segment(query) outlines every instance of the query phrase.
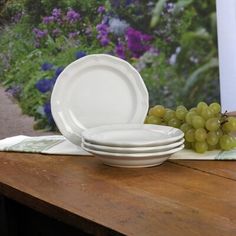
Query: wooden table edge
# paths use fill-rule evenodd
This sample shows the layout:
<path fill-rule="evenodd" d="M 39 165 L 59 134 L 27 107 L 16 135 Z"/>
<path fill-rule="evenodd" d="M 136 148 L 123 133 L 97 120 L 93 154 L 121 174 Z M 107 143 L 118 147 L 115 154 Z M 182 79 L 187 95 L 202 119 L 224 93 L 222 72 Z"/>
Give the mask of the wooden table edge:
<path fill-rule="evenodd" d="M 1 182 L 0 183 L 0 194 L 23 205 L 28 207 L 39 212 L 57 220 L 61 221 L 78 229 L 82 230 L 87 233 L 97 235 L 112 235 L 116 236 L 125 235 L 121 233 L 91 220 L 78 215 L 71 212 L 67 210 L 54 205 L 50 203 L 44 201 L 36 197 L 21 191 L 21 190 L 13 188 L 13 187 Z M 35 204 L 35 200 L 37 200 L 37 205 Z"/>

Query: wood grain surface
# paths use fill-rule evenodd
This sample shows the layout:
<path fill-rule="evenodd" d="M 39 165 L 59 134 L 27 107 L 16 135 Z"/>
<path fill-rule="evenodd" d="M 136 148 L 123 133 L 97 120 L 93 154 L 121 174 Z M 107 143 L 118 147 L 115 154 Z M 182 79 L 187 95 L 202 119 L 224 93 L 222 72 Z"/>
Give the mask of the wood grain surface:
<path fill-rule="evenodd" d="M 43 213 L 75 226 L 89 233 L 96 235 L 160 235 L 168 236 L 183 235 L 215 236 L 219 235 L 230 236 L 236 235 L 236 174 L 236 162 L 214 161 L 168 161 L 161 165 L 156 167 L 137 169 L 125 169 L 106 166 L 94 157 L 76 156 L 53 156 L 36 154 L 8 153 L 1 152 L 0 157 L 0 193 Z"/>

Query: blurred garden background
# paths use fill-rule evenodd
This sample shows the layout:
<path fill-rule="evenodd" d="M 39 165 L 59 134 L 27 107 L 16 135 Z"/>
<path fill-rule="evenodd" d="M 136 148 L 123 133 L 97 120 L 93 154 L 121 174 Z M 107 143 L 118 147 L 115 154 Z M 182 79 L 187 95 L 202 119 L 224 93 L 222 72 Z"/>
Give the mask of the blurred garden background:
<path fill-rule="evenodd" d="M 114 55 L 130 62 L 140 73 L 149 91 L 150 97 L 150 105 L 161 104 L 170 108 L 183 104 L 187 107 L 195 106 L 199 101 L 212 102 L 220 102 L 216 22 L 216 11 L 215 0 L 177 0 L 173 1 L 161 0 L 157 1 L 139 0 L 59 0 L 0 0 L 0 83 L 11 97 L 16 99 L 24 114 L 34 117 L 34 129 L 56 130 L 50 107 L 50 95 L 58 76 L 69 63 L 86 55 L 96 53 L 104 53 Z"/>

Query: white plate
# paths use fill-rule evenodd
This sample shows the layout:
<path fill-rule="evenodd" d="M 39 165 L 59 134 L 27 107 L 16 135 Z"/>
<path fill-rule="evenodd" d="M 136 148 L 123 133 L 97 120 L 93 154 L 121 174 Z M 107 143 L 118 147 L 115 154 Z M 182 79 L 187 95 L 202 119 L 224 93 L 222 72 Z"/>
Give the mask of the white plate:
<path fill-rule="evenodd" d="M 166 151 L 161 152 L 145 153 L 117 153 L 105 152 L 94 150 L 84 147 L 83 142 L 82 144 L 82 148 L 86 151 L 90 153 L 91 153 L 97 157 L 105 164 L 112 166 L 120 167 L 133 168 L 147 167 L 159 165 L 161 164 L 171 156 L 171 154 L 175 153 L 183 149 L 185 145 L 182 145 L 176 148 Z"/>
<path fill-rule="evenodd" d="M 129 147 L 134 147 L 155 146 L 169 144 L 181 140 L 185 134 L 179 129 L 167 126 L 158 125 L 140 124 L 122 124 L 120 125 L 110 125 L 97 127 L 86 130 L 82 133 L 83 139 L 87 142 L 106 146 Z"/>
<path fill-rule="evenodd" d="M 107 124 L 128 123 L 143 123 L 148 110 L 148 93 L 145 85 L 139 73 L 128 62 L 110 55 L 100 54 L 86 56 L 68 65 L 59 76 L 54 87 L 51 98 L 51 102 L 52 114 L 59 130 L 67 139 L 76 144 L 80 143 L 81 132 L 85 129 Z"/>
<path fill-rule="evenodd" d="M 83 140 L 83 144 L 85 148 L 88 148 L 93 150 L 109 152 L 118 153 L 146 153 L 151 152 L 166 151 L 177 147 L 183 144 L 184 143 L 184 139 L 180 139 L 182 140 L 176 142 L 165 145 L 162 145 L 150 147 L 117 147 L 107 146 L 95 144 L 90 143 Z"/>

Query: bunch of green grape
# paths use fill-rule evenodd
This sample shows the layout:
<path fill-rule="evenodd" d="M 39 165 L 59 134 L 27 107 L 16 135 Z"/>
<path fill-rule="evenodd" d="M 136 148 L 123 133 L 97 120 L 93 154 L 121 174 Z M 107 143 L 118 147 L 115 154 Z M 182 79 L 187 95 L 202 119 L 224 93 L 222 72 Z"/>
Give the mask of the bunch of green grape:
<path fill-rule="evenodd" d="M 189 110 L 184 106 L 180 105 L 175 110 L 167 108 L 161 105 L 157 105 L 151 108 L 150 109 L 145 121 L 145 123 L 150 124 L 165 125 L 181 129 L 185 135 L 185 148 L 189 148 L 194 150 L 199 153 L 203 153 L 208 150 L 220 149 L 224 150 L 228 150 L 232 149 L 236 147 L 236 138 L 233 133 L 236 132 L 236 117 L 229 116 L 225 113 L 221 113 L 221 108 L 220 104 L 216 103 L 212 103 L 209 105 L 204 102 L 199 102 L 196 107 L 194 107 Z"/>

